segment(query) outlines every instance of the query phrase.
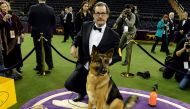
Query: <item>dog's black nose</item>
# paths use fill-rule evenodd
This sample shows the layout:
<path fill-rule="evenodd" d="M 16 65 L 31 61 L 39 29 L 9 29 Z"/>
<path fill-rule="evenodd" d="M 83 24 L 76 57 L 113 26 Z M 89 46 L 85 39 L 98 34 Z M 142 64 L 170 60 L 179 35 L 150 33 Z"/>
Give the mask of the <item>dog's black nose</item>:
<path fill-rule="evenodd" d="M 103 68 L 102 73 L 103 74 L 107 73 L 107 69 Z"/>
<path fill-rule="evenodd" d="M 106 74 L 107 73 L 107 69 L 101 66 L 102 67 L 97 67 L 96 70 L 98 73 L 99 74 Z"/>

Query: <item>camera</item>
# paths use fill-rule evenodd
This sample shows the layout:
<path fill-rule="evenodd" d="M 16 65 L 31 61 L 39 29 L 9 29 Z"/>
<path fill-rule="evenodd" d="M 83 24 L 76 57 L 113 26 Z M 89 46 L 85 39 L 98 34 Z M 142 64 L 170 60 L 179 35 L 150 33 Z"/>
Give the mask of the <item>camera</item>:
<path fill-rule="evenodd" d="M 125 15 L 128 15 L 130 11 L 129 9 L 125 9 L 124 12 Z"/>
<path fill-rule="evenodd" d="M 186 47 L 188 49 L 190 49 L 190 42 L 185 42 L 186 44 L 185 48 Z"/>

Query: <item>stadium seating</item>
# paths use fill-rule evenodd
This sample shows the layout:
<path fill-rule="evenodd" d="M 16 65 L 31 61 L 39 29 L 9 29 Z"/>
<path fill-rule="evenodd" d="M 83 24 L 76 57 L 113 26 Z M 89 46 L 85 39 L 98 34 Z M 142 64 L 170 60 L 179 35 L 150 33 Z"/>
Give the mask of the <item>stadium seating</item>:
<path fill-rule="evenodd" d="M 110 8 L 111 12 L 109 25 L 111 26 L 120 13 L 123 9 L 125 4 L 132 4 L 137 5 L 140 18 L 140 23 L 138 28 L 141 29 L 146 29 L 155 30 L 156 28 L 156 24 L 163 14 L 166 14 L 170 12 L 170 11 L 174 11 L 173 9 L 167 0 L 104 0 L 104 2 L 106 2 Z M 82 0 L 47 0 L 47 4 L 53 7 L 55 11 L 57 16 L 59 16 L 60 13 L 62 9 L 66 6 L 72 6 L 74 10 L 74 12 L 76 12 L 80 9 L 80 5 L 82 2 Z M 11 2 L 11 5 L 12 9 L 21 11 L 26 14 L 27 14 L 30 5 L 38 3 L 37 2 L 37 0 L 14 0 L 14 2 Z M 179 0 L 182 1 L 189 1 L 187 0 Z M 103 1 L 101 0 L 96 0 L 99 1 Z M 56 23 L 59 24 L 59 22 Z M 60 18 L 56 18 L 58 19 Z"/>
<path fill-rule="evenodd" d="M 190 7 L 190 1 L 188 0 L 178 0 L 178 3 L 181 4 L 184 9 L 184 11 L 187 11 L 190 15 L 190 10 L 189 5 Z"/>

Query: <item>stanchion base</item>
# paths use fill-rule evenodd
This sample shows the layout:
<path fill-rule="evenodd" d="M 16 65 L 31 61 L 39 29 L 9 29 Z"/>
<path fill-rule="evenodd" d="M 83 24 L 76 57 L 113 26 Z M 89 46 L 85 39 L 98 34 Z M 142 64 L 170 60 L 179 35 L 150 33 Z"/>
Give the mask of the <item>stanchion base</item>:
<path fill-rule="evenodd" d="M 135 75 L 136 74 L 126 72 L 122 72 L 120 75 L 123 77 L 129 78 L 130 77 L 134 77 Z"/>
<path fill-rule="evenodd" d="M 51 73 L 52 72 L 48 70 L 46 71 L 40 71 L 36 73 L 40 75 L 40 76 L 44 76 Z"/>

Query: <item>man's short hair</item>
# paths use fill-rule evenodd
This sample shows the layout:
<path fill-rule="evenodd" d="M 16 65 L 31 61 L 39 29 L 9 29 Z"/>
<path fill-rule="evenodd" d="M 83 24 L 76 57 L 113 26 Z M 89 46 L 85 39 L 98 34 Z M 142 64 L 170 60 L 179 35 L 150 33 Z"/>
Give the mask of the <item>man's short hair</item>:
<path fill-rule="evenodd" d="M 95 8 L 101 6 L 105 6 L 106 8 L 106 13 L 109 14 L 110 12 L 110 10 L 107 4 L 103 2 L 98 2 L 94 5 L 93 9 L 93 13 L 95 13 Z"/>
<path fill-rule="evenodd" d="M 125 4 L 124 6 L 125 10 L 127 7 L 127 9 L 131 9 L 132 6 L 129 4 Z"/>

